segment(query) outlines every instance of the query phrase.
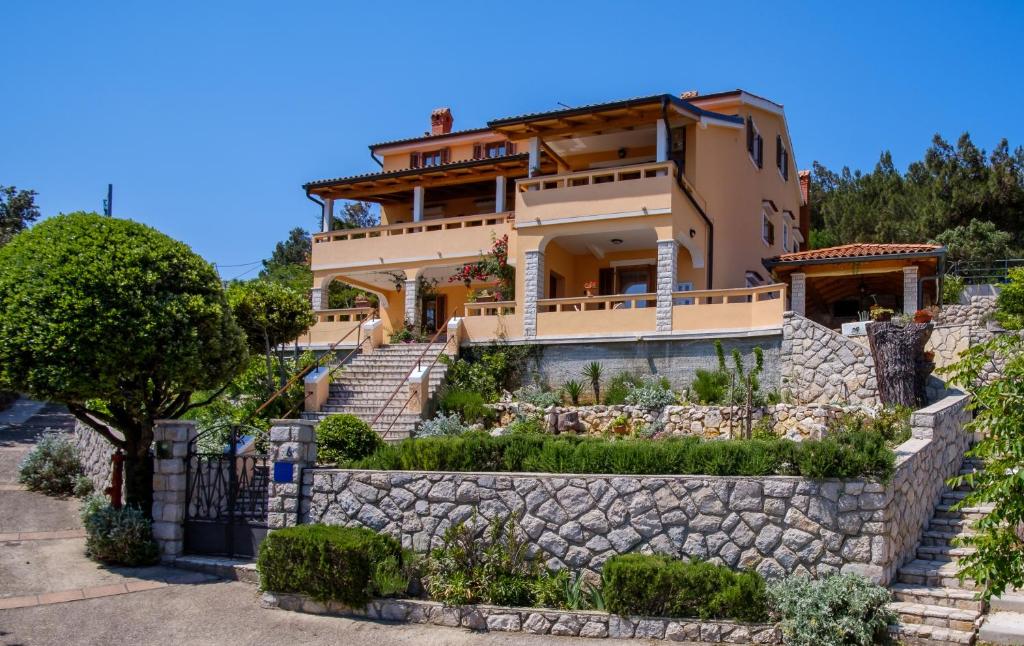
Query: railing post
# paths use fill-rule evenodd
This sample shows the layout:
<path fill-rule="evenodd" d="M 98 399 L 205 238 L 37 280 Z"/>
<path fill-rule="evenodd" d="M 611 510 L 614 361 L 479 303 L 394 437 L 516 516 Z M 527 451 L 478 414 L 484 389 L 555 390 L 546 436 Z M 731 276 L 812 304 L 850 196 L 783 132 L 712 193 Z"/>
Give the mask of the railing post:
<path fill-rule="evenodd" d="M 367 342 L 364 352 L 369 355 L 377 348 L 383 346 L 383 321 L 379 318 L 370 319 L 362 323 L 362 332 L 365 336 Z"/>
<path fill-rule="evenodd" d="M 301 419 L 271 420 L 269 455 L 273 463 L 272 474 L 268 486 L 268 528 L 274 529 L 296 525 L 300 523 L 302 510 L 301 500 L 303 496 L 302 477 L 302 470 L 316 466 L 316 436 L 315 431 L 316 421 Z"/>
<path fill-rule="evenodd" d="M 420 365 L 410 374 L 407 381 L 408 397 L 408 403 L 407 408 L 409 412 L 423 416 L 426 412 L 426 407 L 428 392 L 427 386 L 429 382 L 430 366 L 425 368 Z"/>
<path fill-rule="evenodd" d="M 184 524 L 187 508 L 187 465 L 189 445 L 197 435 L 195 422 L 179 420 L 156 420 L 154 427 L 153 509 L 153 536 L 159 548 L 161 560 L 172 561 L 183 554 L 184 542 Z"/>
<path fill-rule="evenodd" d="M 461 344 L 462 332 L 463 328 L 462 323 L 462 319 L 458 317 L 454 317 L 449 320 L 447 327 L 447 339 L 444 351 L 448 355 L 453 356 L 457 355 Z"/>

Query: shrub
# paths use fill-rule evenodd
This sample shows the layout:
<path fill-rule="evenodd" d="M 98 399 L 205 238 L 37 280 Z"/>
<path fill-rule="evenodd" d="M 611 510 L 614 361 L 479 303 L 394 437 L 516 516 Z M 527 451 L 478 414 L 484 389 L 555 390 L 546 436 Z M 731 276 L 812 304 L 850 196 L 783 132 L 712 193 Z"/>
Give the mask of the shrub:
<path fill-rule="evenodd" d="M 696 617 L 702 619 L 734 619 L 742 621 L 759 622 L 768 618 L 764 579 L 756 572 L 735 572 L 726 567 L 700 561 L 684 561 L 661 555 L 626 554 L 612 557 L 605 563 L 602 575 L 604 595 L 608 611 L 614 614 L 669 617 Z"/>
<path fill-rule="evenodd" d="M 678 397 L 672 390 L 664 388 L 660 385 L 644 384 L 644 385 L 632 388 L 627 394 L 625 398 L 625 404 L 653 410 L 676 404 L 678 401 Z"/>
<path fill-rule="evenodd" d="M 446 388 L 442 394 L 439 404 L 441 410 L 446 413 L 456 413 L 469 424 L 478 423 L 487 423 L 495 417 L 494 411 L 488 407 L 485 398 L 479 393 L 474 391 L 456 388 Z"/>
<path fill-rule="evenodd" d="M 946 274 L 943 278 L 943 283 L 941 299 L 943 304 L 949 305 L 952 304 L 958 304 L 965 289 L 965 282 L 962 277 L 950 274 Z"/>
<path fill-rule="evenodd" d="M 903 405 L 884 408 L 876 413 L 874 417 L 856 413 L 848 413 L 829 425 L 830 434 L 839 434 L 864 431 L 880 434 L 887 446 L 895 447 L 909 439 L 912 435 L 910 420 L 912 409 Z"/>
<path fill-rule="evenodd" d="M 283 528 L 270 533 L 260 545 L 257 563 L 262 588 L 270 591 L 306 594 L 319 601 L 335 600 L 357 608 L 364 607 L 371 598 L 403 591 L 408 582 L 402 575 L 405 556 L 395 538 L 364 528 L 330 526 L 315 524 Z"/>
<path fill-rule="evenodd" d="M 449 414 L 439 413 L 432 419 L 421 422 L 419 427 L 415 434 L 416 437 L 430 437 L 457 436 L 469 431 L 469 428 L 465 425 L 457 412 L 454 412 Z"/>
<path fill-rule="evenodd" d="M 132 566 L 148 565 L 156 562 L 158 558 L 158 548 L 152 537 L 152 523 L 139 508 L 127 505 L 117 509 L 110 505 L 103 496 L 95 495 L 86 499 L 79 513 L 86 532 L 86 555 L 102 563 Z"/>
<path fill-rule="evenodd" d="M 380 448 L 384 443 L 365 421 L 349 414 L 329 415 L 321 421 L 316 430 L 318 457 L 319 462 L 325 464 L 338 464 L 361 459 L 370 455 Z"/>
<path fill-rule="evenodd" d="M 83 499 L 91 496 L 94 491 L 94 485 L 91 479 L 84 475 L 80 475 L 76 478 L 73 491 L 73 495 L 77 498 L 81 498 Z"/>
<path fill-rule="evenodd" d="M 535 406 L 535 407 L 545 409 L 554 406 L 558 406 L 562 404 L 562 400 L 560 394 L 555 392 L 545 390 L 538 386 L 534 385 L 527 385 L 515 391 L 513 394 L 515 400 Z"/>
<path fill-rule="evenodd" d="M 74 493 L 77 479 L 83 473 L 76 449 L 66 437 L 57 433 L 47 433 L 21 461 L 18 476 L 19 482 L 31 490 L 57 496 L 66 496 Z"/>
<path fill-rule="evenodd" d="M 856 431 L 816 440 L 797 442 L 781 438 L 765 440 L 721 440 L 705 441 L 694 437 L 672 438 L 656 441 L 625 439 L 613 440 L 567 435 L 552 436 L 539 432 L 513 432 L 496 438 L 481 432 L 471 432 L 455 437 L 415 438 L 384 446 L 371 456 L 352 465 L 356 468 L 392 470 L 442 471 L 539 472 L 553 473 L 659 475 L 677 474 L 735 476 L 795 475 L 816 478 L 872 477 L 887 481 L 893 471 L 896 457 L 877 431 Z"/>
<path fill-rule="evenodd" d="M 546 426 L 544 420 L 539 416 L 521 416 L 507 426 L 508 433 L 515 434 L 544 434 L 546 430 Z"/>
<path fill-rule="evenodd" d="M 578 406 L 583 389 L 583 386 L 581 382 L 574 380 L 568 380 L 563 384 L 562 389 L 564 393 L 568 396 L 573 406 Z"/>
<path fill-rule="evenodd" d="M 714 405 L 721 404 L 726 401 L 730 385 L 730 376 L 728 372 L 720 370 L 710 371 L 699 369 L 695 371 L 695 378 L 690 387 L 694 393 L 698 402 L 705 405 Z"/>
<path fill-rule="evenodd" d="M 897 620 L 897 615 L 887 607 L 892 600 L 889 591 L 858 575 L 836 575 L 813 581 L 796 575 L 774 583 L 768 587 L 768 598 L 774 615 L 781 619 L 781 626 L 786 643 L 795 646 L 823 646 L 868 645 L 886 642 L 887 626 Z"/>
<path fill-rule="evenodd" d="M 626 403 L 626 397 L 633 388 L 643 385 L 644 381 L 641 376 L 633 373 L 624 372 L 618 374 L 611 378 L 607 385 L 604 397 L 604 404 L 609 405 L 621 405 Z"/>
<path fill-rule="evenodd" d="M 536 351 L 535 347 L 527 346 L 500 346 L 483 349 L 471 349 L 463 350 L 464 356 L 458 359 L 442 355 L 441 360 L 447 367 L 446 380 L 451 388 L 473 391 L 483 396 L 486 402 L 496 402 L 502 389 L 511 389 L 518 385 L 518 379 L 525 361 L 529 354 Z"/>
<path fill-rule="evenodd" d="M 600 389 L 600 385 L 603 374 L 603 365 L 595 361 L 587 364 L 583 370 L 583 376 L 590 382 L 594 395 L 594 403 L 601 403 Z"/>

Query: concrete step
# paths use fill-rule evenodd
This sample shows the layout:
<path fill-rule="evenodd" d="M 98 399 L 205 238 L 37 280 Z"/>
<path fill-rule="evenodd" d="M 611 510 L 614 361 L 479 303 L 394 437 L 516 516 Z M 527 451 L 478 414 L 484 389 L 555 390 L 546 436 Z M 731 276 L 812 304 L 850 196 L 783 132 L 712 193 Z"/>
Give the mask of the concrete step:
<path fill-rule="evenodd" d="M 970 646 L 974 638 L 974 631 L 962 631 L 922 624 L 901 624 L 889 627 L 890 635 L 901 643 L 911 646 Z"/>
<path fill-rule="evenodd" d="M 964 507 L 959 509 L 953 509 L 953 505 L 947 502 L 943 502 L 935 507 L 935 517 L 942 518 L 960 518 L 972 520 L 977 520 L 982 518 L 989 514 L 994 507 L 990 505 Z"/>
<path fill-rule="evenodd" d="M 983 604 L 980 599 L 975 598 L 975 593 L 967 590 L 953 588 L 931 587 L 906 584 L 895 584 L 890 589 L 894 597 L 897 601 L 962 609 L 981 612 Z"/>
<path fill-rule="evenodd" d="M 906 564 L 898 570 L 898 582 L 920 586 L 941 587 L 970 590 L 974 590 L 978 587 L 972 580 L 966 580 L 961 583 L 957 577 L 958 567 L 957 562 L 917 559 Z"/>
<path fill-rule="evenodd" d="M 890 603 L 890 608 L 898 614 L 901 625 L 914 624 L 925 625 L 951 629 L 956 631 L 971 632 L 975 629 L 975 623 L 981 615 L 981 610 L 967 610 L 942 606 L 903 602 Z"/>
<path fill-rule="evenodd" d="M 988 615 L 978 632 L 978 640 L 987 644 L 1008 644 L 1017 645 L 1024 644 L 1024 612 L 996 611 Z"/>
<path fill-rule="evenodd" d="M 1020 613 L 1024 613 L 1024 591 L 1007 591 L 998 597 L 992 597 L 990 600 L 990 607 L 992 611 L 1003 611 Z"/>
<path fill-rule="evenodd" d="M 934 516 L 929 522 L 929 529 L 957 533 L 965 530 L 969 530 L 972 526 L 975 520 L 959 517 L 952 517 Z"/>
<path fill-rule="evenodd" d="M 975 531 L 967 529 L 962 529 L 958 531 L 945 531 L 942 529 L 930 529 L 923 532 L 921 545 L 952 545 L 954 540 L 970 536 L 976 535 Z"/>
<path fill-rule="evenodd" d="M 917 551 L 917 557 L 921 559 L 940 560 L 954 560 L 966 555 L 975 553 L 977 548 L 971 547 L 937 546 L 933 545 L 920 545 Z"/>

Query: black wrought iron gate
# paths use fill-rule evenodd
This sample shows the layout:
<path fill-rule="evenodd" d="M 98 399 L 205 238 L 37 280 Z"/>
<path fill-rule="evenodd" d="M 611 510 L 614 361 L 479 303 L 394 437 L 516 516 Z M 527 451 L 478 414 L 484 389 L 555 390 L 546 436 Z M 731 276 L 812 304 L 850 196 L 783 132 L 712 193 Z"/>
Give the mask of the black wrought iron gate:
<path fill-rule="evenodd" d="M 257 446 L 265 443 L 264 430 L 233 425 L 206 429 L 189 443 L 186 461 L 186 485 L 187 505 L 185 519 L 185 550 L 190 553 L 242 557 L 254 557 L 259 544 L 267 532 L 267 511 L 270 462 L 267 454 L 257 452 Z"/>

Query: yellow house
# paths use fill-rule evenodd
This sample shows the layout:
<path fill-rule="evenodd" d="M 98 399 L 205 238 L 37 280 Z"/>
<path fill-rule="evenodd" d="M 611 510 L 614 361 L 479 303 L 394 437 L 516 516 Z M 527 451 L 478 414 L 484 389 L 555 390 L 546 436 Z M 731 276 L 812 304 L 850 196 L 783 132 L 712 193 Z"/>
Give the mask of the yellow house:
<path fill-rule="evenodd" d="M 312 298 L 319 320 L 301 343 L 319 348 L 358 335 L 349 335 L 370 314 L 370 309 L 326 310 L 326 288 L 335 279 L 378 295 L 385 336 L 408 325 L 432 334 L 456 317 L 463 342 L 567 343 L 575 340 L 686 339 L 726 333 L 779 332 L 787 302 L 785 285 L 771 283 L 762 260 L 801 250 L 808 233 L 801 185 L 782 105 L 740 90 L 714 94 L 656 95 L 496 119 L 479 129 L 454 131 L 449 108 L 434 110 L 429 134 L 369 146 L 381 168 L 363 175 L 313 181 L 304 186 L 308 197 L 322 206 L 323 230 L 312 237 Z M 508 264 L 515 268 L 514 293 L 493 298 L 494 279 L 453 279 L 460 268 L 488 253 L 496 241 L 507 241 Z M 360 200 L 380 204 L 381 225 L 368 229 L 330 230 L 336 200 Z"/>

